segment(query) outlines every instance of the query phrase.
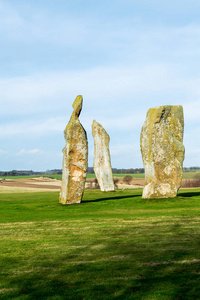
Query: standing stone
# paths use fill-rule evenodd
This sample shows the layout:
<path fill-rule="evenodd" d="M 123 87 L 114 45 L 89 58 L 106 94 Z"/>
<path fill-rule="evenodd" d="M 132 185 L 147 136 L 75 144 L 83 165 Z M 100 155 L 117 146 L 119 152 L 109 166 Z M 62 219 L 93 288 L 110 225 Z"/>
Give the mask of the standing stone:
<path fill-rule="evenodd" d="M 109 148 L 109 143 L 110 139 L 109 136 L 103 127 L 99 123 L 94 120 L 92 126 L 92 134 L 94 138 L 94 163 L 93 165 L 95 174 L 99 184 L 101 191 L 114 191 L 114 184 L 112 174 L 111 162 Z"/>
<path fill-rule="evenodd" d="M 140 142 L 142 157 L 145 170 L 145 185 L 143 191 L 143 198 L 162 198 L 175 197 L 181 184 L 182 174 L 182 167 L 185 149 L 182 143 L 183 139 L 184 122 L 183 115 L 183 110 L 182 106 L 162 106 L 148 109 L 146 120 L 142 128 Z"/>
<path fill-rule="evenodd" d="M 83 100 L 82 96 L 77 96 L 72 106 L 74 110 L 72 114 L 71 118 L 64 132 L 66 144 L 63 150 L 63 165 L 62 182 L 59 200 L 60 203 L 65 204 L 81 203 L 84 190 L 86 177 L 88 162 L 88 146 L 86 133 L 79 120 L 79 116 L 82 108 L 82 104 Z"/>

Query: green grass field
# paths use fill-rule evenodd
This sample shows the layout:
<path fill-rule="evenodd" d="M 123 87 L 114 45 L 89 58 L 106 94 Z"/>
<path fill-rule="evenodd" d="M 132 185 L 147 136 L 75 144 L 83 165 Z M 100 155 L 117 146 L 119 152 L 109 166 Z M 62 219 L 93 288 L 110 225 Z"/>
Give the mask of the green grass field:
<path fill-rule="evenodd" d="M 130 175 L 135 178 L 145 178 L 145 174 L 115 174 L 114 172 L 113 177 L 125 177 L 126 175 Z M 9 179 L 15 179 L 30 178 L 41 177 L 41 176 L 41 175 L 30 175 L 31 176 L 4 176 L 4 178 Z M 200 172 L 183 172 L 183 178 L 186 179 L 193 179 L 196 174 L 200 173 Z M 62 176 L 61 174 L 58 174 L 54 175 L 42 175 L 45 177 L 51 177 L 60 180 L 62 180 Z M 87 178 L 95 178 L 95 174 L 87 174 Z"/>
<path fill-rule="evenodd" d="M 200 174 L 200 172 L 183 172 L 183 178 L 186 179 L 190 179 L 195 178 L 193 177 L 197 174 Z"/>
<path fill-rule="evenodd" d="M 142 190 L 119 190 L 115 192 L 105 193 L 95 190 L 86 190 L 81 204 L 63 206 L 58 203 L 58 192 L 13 194 L 0 194 L 0 209 L 1 213 L 0 224 L 0 299 L 102 299 L 196 299 L 200 299 L 200 189 L 187 190 L 180 190 L 178 197 L 174 199 L 142 200 L 141 196 Z"/>

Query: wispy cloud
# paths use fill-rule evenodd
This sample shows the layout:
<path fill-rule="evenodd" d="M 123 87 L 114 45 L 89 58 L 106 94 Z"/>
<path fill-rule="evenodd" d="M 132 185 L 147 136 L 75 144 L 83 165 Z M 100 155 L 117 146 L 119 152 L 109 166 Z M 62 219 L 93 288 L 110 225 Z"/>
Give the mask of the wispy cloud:
<path fill-rule="evenodd" d="M 113 106 L 124 102 L 128 105 L 134 103 L 140 106 L 141 102 L 146 103 L 150 102 L 154 95 L 155 103 L 157 95 L 162 95 L 163 99 L 159 96 L 160 103 L 166 101 L 163 96 L 168 90 L 175 95 L 174 99 L 168 99 L 168 101 L 176 103 L 182 99 L 182 94 L 185 93 L 187 97 L 198 98 L 200 95 L 199 89 L 200 79 L 188 79 L 183 77 L 179 71 L 169 66 L 160 64 L 151 65 L 135 67 L 119 68 L 105 67 L 88 70 L 47 74 L 0 80 L 0 94 L 1 114 L 10 112 L 10 104 L 14 109 L 11 113 L 22 114 L 32 113 L 38 111 L 55 111 L 55 106 L 57 112 L 59 105 L 62 111 L 63 106 L 68 107 L 76 96 L 78 94 L 83 94 L 84 99 L 91 104 L 95 101 L 95 105 L 102 106 L 109 102 Z M 140 101 L 137 103 L 138 96 L 140 96 Z M 141 101 L 141 96 L 146 98 Z"/>
<path fill-rule="evenodd" d="M 57 117 L 57 118 L 44 119 L 39 121 L 40 122 L 32 120 L 29 122 L 26 121 L 9 123 L 0 127 L 0 136 L 3 137 L 13 136 L 26 135 L 33 136 L 37 135 L 38 137 L 45 134 L 51 135 L 52 132 L 62 132 L 64 129 L 66 125 L 66 121 L 65 119 L 61 117 Z"/>
<path fill-rule="evenodd" d="M 187 22 L 183 22 L 170 24 L 160 21 L 160 18 L 155 18 L 155 14 L 161 9 L 160 15 L 163 15 L 164 10 L 164 4 L 160 5 L 158 1 L 154 1 L 154 5 L 150 5 L 148 1 L 142 1 L 143 5 L 138 10 L 134 7 L 138 1 L 130 1 L 126 6 L 127 14 L 130 3 L 131 16 L 126 16 L 122 14 L 117 17 L 113 14 L 112 19 L 103 7 L 105 3 L 101 5 L 101 12 L 97 11 L 94 6 L 92 13 L 87 13 L 85 9 L 82 14 L 66 10 L 57 12 L 50 9 L 45 9 L 33 3 L 28 5 L 10 5 L 5 1 L 1 1 L 0 10 L 0 34 L 4 41 L 10 43 L 15 43 L 22 50 L 25 45 L 24 55 L 26 56 L 27 46 L 34 48 L 29 52 L 34 63 L 36 59 L 39 63 L 39 56 L 42 56 L 41 63 L 49 56 L 51 61 L 54 57 L 54 62 L 58 63 L 60 59 L 56 54 L 62 54 L 62 63 L 60 65 L 61 69 L 69 68 L 70 62 L 73 59 L 73 68 L 77 69 L 80 62 L 81 67 L 85 60 L 89 66 L 91 60 L 93 65 L 105 65 L 109 63 L 114 64 L 119 63 L 128 65 L 143 61 L 148 63 L 158 61 L 175 62 L 186 56 L 199 55 L 200 38 L 200 27 L 199 22 L 190 18 Z M 154 13 L 151 19 L 147 18 L 146 14 L 139 13 L 141 9 L 150 6 L 149 15 Z M 177 5 L 169 3 L 165 6 L 171 8 L 185 9 L 185 5 Z M 191 1 L 194 2 L 187 8 L 193 8 L 200 5 L 195 1 Z M 35 58 L 34 51 L 39 55 Z M 14 52 L 10 54 L 14 57 Z"/>
<path fill-rule="evenodd" d="M 17 153 L 16 154 L 17 156 L 30 155 L 41 154 L 43 151 L 39 149 L 33 149 L 25 150 L 27 149 L 22 149 Z"/>
<path fill-rule="evenodd" d="M 36 42 L 39 42 L 43 44 L 50 42 L 51 44 L 55 43 L 63 45 L 70 44 L 76 45 L 82 41 L 83 43 L 84 37 L 87 33 L 85 26 L 81 21 L 80 18 L 71 17 L 70 13 L 66 16 L 57 15 L 55 12 L 39 9 L 35 6 L 30 7 L 21 5 L 19 6 L 15 5 L 11 6 L 9 3 L 1 1 L 0 6 L 0 34 L 6 34 L 8 39 L 14 41 L 22 42 L 28 44 L 32 44 Z"/>
<path fill-rule="evenodd" d="M 27 165 L 34 168 L 44 166 L 43 156 L 47 157 L 45 166 L 52 162 L 60 163 L 60 158 L 53 153 L 49 153 L 49 149 L 56 151 L 64 145 L 63 131 L 72 113 L 72 104 L 78 93 L 83 95 L 83 109 L 80 116 L 81 123 L 88 132 L 89 146 L 93 145 L 91 125 L 94 118 L 101 123 L 111 136 L 111 149 L 114 165 L 141 166 L 139 143 L 140 130 L 149 108 L 161 105 L 184 105 L 185 129 L 186 161 L 190 159 L 190 154 L 200 163 L 198 156 L 188 152 L 200 147 L 198 139 L 200 107 L 200 79 L 199 72 L 200 40 L 200 25 L 198 12 L 200 7 L 200 2 L 196 0 L 160 1 L 137 0 L 101 1 L 97 3 L 89 1 L 83 6 L 81 0 L 69 1 L 57 1 L 49 0 L 48 5 L 41 1 L 12 1 L 0 0 L 0 32 L 1 44 L 0 55 L 2 59 L 0 74 L 0 111 L 1 123 L 0 128 L 1 148 L 7 150 L 15 159 L 4 160 L 5 170 L 9 164 L 13 168 Z M 44 153 L 36 152 L 42 148 Z"/>

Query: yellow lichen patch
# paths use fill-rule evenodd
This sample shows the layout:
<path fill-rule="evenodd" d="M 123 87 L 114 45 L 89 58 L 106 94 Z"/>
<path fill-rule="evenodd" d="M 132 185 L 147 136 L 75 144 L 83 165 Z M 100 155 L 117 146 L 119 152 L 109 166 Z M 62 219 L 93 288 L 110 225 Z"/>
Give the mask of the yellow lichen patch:
<path fill-rule="evenodd" d="M 143 193 L 143 198 L 160 198 L 175 197 L 180 186 L 182 174 L 182 165 L 184 158 L 184 147 L 182 143 L 184 123 L 183 118 L 183 110 L 182 106 L 169 106 L 163 106 L 152 108 L 148 110 L 146 120 L 142 128 L 140 141 L 142 156 L 145 169 L 145 185 Z"/>
<path fill-rule="evenodd" d="M 77 96 L 73 104 L 74 111 L 73 112 L 69 122 L 65 129 L 64 133 L 66 144 L 63 150 L 63 167 L 62 184 L 60 194 L 59 203 L 66 204 L 79 203 L 81 202 L 84 190 L 87 170 L 88 146 L 86 133 L 80 122 L 78 116 L 81 110 L 82 106 L 82 96 Z"/>
<path fill-rule="evenodd" d="M 79 96 L 77 96 L 72 106 L 74 110 L 74 114 L 78 117 L 80 113 L 82 108 L 83 98 L 80 94 Z"/>

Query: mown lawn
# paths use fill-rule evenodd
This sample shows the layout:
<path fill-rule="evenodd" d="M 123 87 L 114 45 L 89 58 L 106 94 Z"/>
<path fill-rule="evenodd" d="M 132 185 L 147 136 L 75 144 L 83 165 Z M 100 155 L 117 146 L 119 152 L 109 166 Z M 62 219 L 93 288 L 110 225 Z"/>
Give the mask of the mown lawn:
<path fill-rule="evenodd" d="M 178 197 L 174 199 L 141 200 L 141 190 L 128 190 L 105 193 L 95 190 L 85 192 L 82 204 L 63 206 L 58 203 L 58 192 L 52 192 L 46 193 L 0 194 L 0 209 L 1 213 L 0 224 L 0 299 L 124 299 L 200 299 L 200 188 L 190 190 L 181 190 Z"/>

